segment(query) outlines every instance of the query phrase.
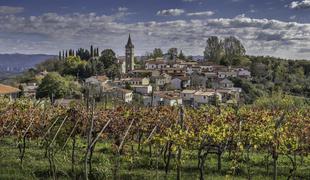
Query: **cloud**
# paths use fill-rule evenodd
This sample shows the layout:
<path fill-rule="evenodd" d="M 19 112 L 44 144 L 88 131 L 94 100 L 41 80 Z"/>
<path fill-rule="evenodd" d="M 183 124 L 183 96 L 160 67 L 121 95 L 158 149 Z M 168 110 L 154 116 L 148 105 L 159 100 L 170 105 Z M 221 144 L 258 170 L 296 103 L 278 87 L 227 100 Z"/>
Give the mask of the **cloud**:
<path fill-rule="evenodd" d="M 56 54 L 60 49 L 85 47 L 86 49 L 91 43 L 102 48 L 111 48 L 120 55 L 124 55 L 124 46 L 130 32 L 138 55 L 143 55 L 146 51 L 150 52 L 155 47 L 161 47 L 164 51 L 170 47 L 176 47 L 183 50 L 185 54 L 202 55 L 208 37 L 214 35 L 221 37 L 232 36 L 238 37 L 246 47 L 248 54 L 259 55 L 269 55 L 287 58 L 309 58 L 309 54 L 305 53 L 299 53 L 300 49 L 310 49 L 310 23 L 304 23 L 288 22 L 271 19 L 258 19 L 246 17 L 244 14 L 231 18 L 192 19 L 188 20 L 158 21 L 153 21 L 130 23 L 124 23 L 123 19 L 128 14 L 121 12 L 116 12 L 115 14 L 109 15 L 99 15 L 95 13 L 91 13 L 85 14 L 77 13 L 61 15 L 56 13 L 46 13 L 41 15 L 26 17 L 14 15 L 5 15 L 0 17 L 0 52 L 15 53 L 13 52 L 28 53 L 45 53 Z"/>
<path fill-rule="evenodd" d="M 119 6 L 118 11 L 123 12 L 129 11 L 128 10 L 128 8 L 126 7 L 120 7 Z"/>
<path fill-rule="evenodd" d="M 262 41 L 280 41 L 284 40 L 284 34 L 282 33 L 274 33 L 262 32 L 258 34 L 257 39 L 257 40 Z"/>
<path fill-rule="evenodd" d="M 181 9 L 167 9 L 165 10 L 161 10 L 157 12 L 157 15 L 164 16 L 179 16 L 183 14 L 184 12 L 185 14 L 185 10 Z"/>
<path fill-rule="evenodd" d="M 215 14 L 213 11 L 203 11 L 201 12 L 187 13 L 187 16 L 211 16 Z"/>
<path fill-rule="evenodd" d="M 193 2 L 198 0 L 181 0 L 184 2 Z"/>
<path fill-rule="evenodd" d="M 288 7 L 292 9 L 306 9 L 310 8 L 310 0 L 304 0 L 300 1 L 294 1 L 289 4 Z"/>
<path fill-rule="evenodd" d="M 24 11 L 24 8 L 23 7 L 19 7 L 5 6 L 0 6 L 0 14 L 15 14 L 20 13 Z"/>
<path fill-rule="evenodd" d="M 300 53 L 310 53 L 310 48 L 302 48 L 297 51 Z"/>

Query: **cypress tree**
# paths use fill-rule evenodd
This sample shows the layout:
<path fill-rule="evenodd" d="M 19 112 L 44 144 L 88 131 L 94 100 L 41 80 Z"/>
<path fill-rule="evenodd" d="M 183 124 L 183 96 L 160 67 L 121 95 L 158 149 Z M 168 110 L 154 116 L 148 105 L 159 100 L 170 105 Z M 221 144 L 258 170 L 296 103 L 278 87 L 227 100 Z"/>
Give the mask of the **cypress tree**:
<path fill-rule="evenodd" d="M 65 56 L 67 59 L 68 55 L 68 51 L 66 50 Z"/>
<path fill-rule="evenodd" d="M 66 58 L 65 57 L 65 53 L 63 49 L 62 54 L 62 59 Z"/>
<path fill-rule="evenodd" d="M 90 54 L 91 52 L 91 58 L 94 57 L 94 52 L 93 45 L 91 45 L 90 52 L 91 50 Z"/>
<path fill-rule="evenodd" d="M 63 59 L 62 58 L 61 55 L 61 51 L 59 51 L 59 60 Z"/>

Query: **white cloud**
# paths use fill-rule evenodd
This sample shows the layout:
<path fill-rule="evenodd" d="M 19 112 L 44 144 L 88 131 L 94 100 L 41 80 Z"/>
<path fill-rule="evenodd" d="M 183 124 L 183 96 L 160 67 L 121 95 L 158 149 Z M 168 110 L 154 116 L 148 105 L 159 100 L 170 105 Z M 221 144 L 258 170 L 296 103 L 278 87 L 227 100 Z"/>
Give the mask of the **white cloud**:
<path fill-rule="evenodd" d="M 305 9 L 310 8 L 310 0 L 304 0 L 300 1 L 294 1 L 289 4 L 288 7 L 292 9 Z"/>
<path fill-rule="evenodd" d="M 116 14 L 110 15 L 99 15 L 94 13 L 84 14 L 77 13 L 73 14 L 62 15 L 54 13 L 48 13 L 38 16 L 24 17 L 13 15 L 8 15 L 0 16 L 0 42 L 0 53 L 14 53 L 12 52 L 29 53 L 52 53 L 56 54 L 59 49 L 86 47 L 92 44 L 101 48 L 112 48 L 120 55 L 124 55 L 124 45 L 127 41 L 128 33 L 131 33 L 133 41 L 135 45 L 137 54 L 143 54 L 147 51 L 151 51 L 155 47 L 161 47 L 164 51 L 170 47 L 176 47 L 184 50 L 185 54 L 201 55 L 205 46 L 205 42 L 208 37 L 214 35 L 222 37 L 233 35 L 239 38 L 244 44 L 249 54 L 278 56 L 288 58 L 309 58 L 309 54 L 300 52 L 300 49 L 310 49 L 310 23 L 305 23 L 287 22 L 270 19 L 255 19 L 247 17 L 243 14 L 232 18 L 223 18 L 201 19 L 183 20 L 165 21 L 159 22 L 155 21 L 131 23 L 124 23 L 120 21 L 126 14 L 118 12 Z"/>
<path fill-rule="evenodd" d="M 128 8 L 126 7 L 120 7 L 119 6 L 118 11 L 123 12 L 128 11 Z"/>
<path fill-rule="evenodd" d="M 187 13 L 187 16 L 211 16 L 215 14 L 213 11 L 203 11 L 201 12 Z"/>
<path fill-rule="evenodd" d="M 15 14 L 20 13 L 24 11 L 24 8 L 23 7 L 19 7 L 5 6 L 0 6 L 0 14 Z"/>
<path fill-rule="evenodd" d="M 157 15 L 166 16 L 179 16 L 183 14 L 184 12 L 185 14 L 185 10 L 181 9 L 177 9 L 177 8 L 175 9 L 171 9 L 161 10 L 157 12 Z"/>

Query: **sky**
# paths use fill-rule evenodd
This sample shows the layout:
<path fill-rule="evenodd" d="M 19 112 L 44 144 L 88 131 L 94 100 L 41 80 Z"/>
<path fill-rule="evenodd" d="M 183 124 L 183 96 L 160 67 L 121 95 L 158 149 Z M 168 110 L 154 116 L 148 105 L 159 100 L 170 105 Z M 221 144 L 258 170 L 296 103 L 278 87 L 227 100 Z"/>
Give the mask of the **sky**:
<path fill-rule="evenodd" d="M 294 59 L 310 59 L 310 0 L 0 0 L 0 53 L 16 53 L 35 54 L 39 53 L 50 54 L 58 54 L 59 50 L 72 48 L 76 49 L 80 47 L 88 49 L 91 44 L 102 49 L 111 48 L 119 55 L 124 55 L 124 49 L 130 32 L 135 48 L 136 55 L 143 55 L 155 48 L 160 48 L 164 51 L 171 47 L 176 47 L 187 55 L 203 55 L 204 48 L 208 37 L 215 36 L 222 38 L 229 36 L 236 36 L 244 45 L 249 55 L 266 55 Z"/>

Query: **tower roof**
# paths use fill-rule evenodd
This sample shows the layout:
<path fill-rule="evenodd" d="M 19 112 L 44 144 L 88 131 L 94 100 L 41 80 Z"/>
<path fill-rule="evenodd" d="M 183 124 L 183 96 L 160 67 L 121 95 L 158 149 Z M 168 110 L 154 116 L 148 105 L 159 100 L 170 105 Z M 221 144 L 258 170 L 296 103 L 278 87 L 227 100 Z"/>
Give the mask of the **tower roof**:
<path fill-rule="evenodd" d="M 129 33 L 128 43 L 127 41 L 126 48 L 134 48 L 134 46 L 132 42 L 130 34 Z"/>

